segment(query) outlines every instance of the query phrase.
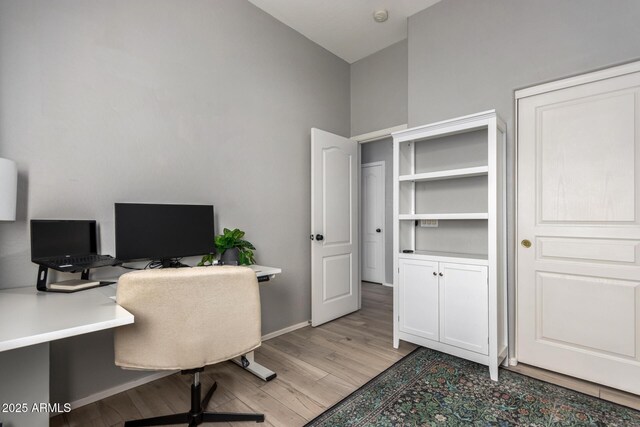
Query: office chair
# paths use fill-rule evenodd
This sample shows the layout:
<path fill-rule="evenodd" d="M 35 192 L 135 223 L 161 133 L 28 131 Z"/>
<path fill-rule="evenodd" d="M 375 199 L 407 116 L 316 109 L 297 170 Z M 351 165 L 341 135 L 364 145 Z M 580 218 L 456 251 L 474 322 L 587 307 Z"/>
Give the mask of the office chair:
<path fill-rule="evenodd" d="M 125 422 L 125 426 L 148 426 L 187 423 L 192 427 L 206 422 L 243 421 L 264 422 L 264 414 L 228 413 L 205 412 L 206 408 L 217 386 L 215 382 L 202 401 L 199 375 L 206 365 L 215 364 L 245 354 L 261 345 L 261 321 L 258 282 L 254 271 L 244 267 L 220 266 L 222 267 L 173 268 L 130 272 L 119 277 L 116 302 L 134 315 L 134 324 L 115 329 L 115 364 L 126 369 L 149 370 L 180 370 L 182 374 L 193 374 L 191 389 L 191 408 L 189 412 Z"/>

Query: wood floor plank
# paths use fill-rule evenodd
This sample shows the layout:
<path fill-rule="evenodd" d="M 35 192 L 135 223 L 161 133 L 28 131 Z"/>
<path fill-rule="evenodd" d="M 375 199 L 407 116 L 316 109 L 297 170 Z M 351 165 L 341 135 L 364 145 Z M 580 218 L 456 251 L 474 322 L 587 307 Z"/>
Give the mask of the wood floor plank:
<path fill-rule="evenodd" d="M 138 409 L 142 417 L 146 418 L 161 415 L 171 414 L 173 412 L 161 396 L 151 391 L 154 389 L 146 384 L 145 385 L 129 390 L 126 392 L 133 403 Z"/>
<path fill-rule="evenodd" d="M 73 410 L 66 414 L 60 415 L 58 416 L 64 417 L 67 426 L 74 427 L 80 427 L 86 425 L 95 420 L 100 420 L 101 415 L 98 406 L 98 402 L 96 402 Z"/>
<path fill-rule="evenodd" d="M 306 424 L 306 419 L 302 417 L 292 410 L 259 388 L 254 391 L 242 391 L 238 393 L 238 399 L 251 408 L 255 412 L 264 413 L 271 424 L 277 427 L 281 427 L 300 426 Z"/>
<path fill-rule="evenodd" d="M 254 409 L 248 406 L 240 400 L 236 398 L 226 402 L 215 409 L 218 412 L 245 413 L 253 413 L 256 411 Z M 254 424 L 243 422 L 245 423 L 218 423 L 214 424 L 217 426 L 221 425 L 224 426 L 226 425 L 232 427 L 244 427 Z M 270 423 L 268 417 L 265 415 L 266 418 L 264 423 L 258 425 L 261 427 L 273 427 L 273 424 Z"/>
<path fill-rule="evenodd" d="M 143 418 L 143 416 L 126 392 L 123 392 L 104 399 L 97 403 L 100 411 L 102 420 L 111 425 L 122 423 L 127 420 L 131 420 Z"/>
<path fill-rule="evenodd" d="M 317 345 L 313 345 L 307 341 L 303 343 L 299 340 L 289 337 L 286 338 L 278 337 L 277 341 L 272 344 L 284 352 L 292 354 L 307 361 L 309 363 L 349 382 L 354 385 L 360 385 L 370 376 L 365 373 L 361 372 L 355 364 L 353 369 L 333 362 L 325 357 L 333 353 L 329 349 L 323 348 Z"/>
<path fill-rule="evenodd" d="M 269 364 L 264 366 L 274 367 L 278 375 L 277 380 L 288 383 L 301 393 L 306 395 L 315 401 L 326 407 L 330 406 L 337 401 L 341 399 L 343 395 L 330 385 L 326 385 L 319 380 L 328 377 L 334 377 L 328 373 L 321 378 L 313 379 L 303 375 L 298 375 L 291 373 L 284 372 L 278 367 L 284 365 L 289 365 L 290 356 L 275 349 L 273 349 L 274 354 L 280 354 L 280 365 L 276 359 L 269 359 Z M 351 384 L 349 387 L 353 387 Z"/>
<path fill-rule="evenodd" d="M 300 359 L 293 357 L 287 357 L 288 355 L 271 346 L 267 343 L 263 343 L 260 349 L 260 355 L 256 354 L 256 361 L 265 365 L 263 366 L 271 366 L 274 362 L 280 365 L 281 369 L 275 370 L 279 376 L 288 372 L 295 373 L 302 376 L 307 377 L 313 380 L 318 380 L 329 374 L 327 372 L 316 367 Z"/>
<path fill-rule="evenodd" d="M 363 346 L 358 343 L 353 343 L 343 338 L 329 337 L 318 334 L 313 336 L 308 337 L 308 341 L 324 347 L 333 349 L 335 353 L 352 358 L 361 364 L 369 366 L 374 370 L 385 370 L 391 363 L 392 358 L 382 358 L 377 354 L 368 346 Z M 335 360 L 335 354 L 330 354 L 325 356 L 331 360 Z"/>
<path fill-rule="evenodd" d="M 271 381 L 260 389 L 306 420 L 313 419 L 316 415 L 324 410 L 325 406 L 319 403 L 309 396 L 300 392 L 290 383 L 283 381 Z"/>

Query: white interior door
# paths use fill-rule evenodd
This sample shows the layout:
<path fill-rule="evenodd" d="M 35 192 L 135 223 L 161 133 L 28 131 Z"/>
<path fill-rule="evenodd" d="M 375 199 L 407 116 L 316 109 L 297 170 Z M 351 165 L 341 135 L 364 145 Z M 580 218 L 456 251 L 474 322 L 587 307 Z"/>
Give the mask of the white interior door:
<path fill-rule="evenodd" d="M 383 228 L 385 223 L 385 162 L 374 162 L 362 165 L 361 181 L 362 185 L 362 224 L 361 228 L 362 238 L 362 280 L 381 284 L 385 282 L 385 241 Z"/>
<path fill-rule="evenodd" d="M 360 288 L 359 275 L 358 238 L 358 145 L 355 141 L 314 128 L 311 131 L 311 250 L 312 280 L 312 326 L 319 325 L 359 309 Z"/>
<path fill-rule="evenodd" d="M 586 83 L 582 76 L 575 85 L 525 97 L 518 101 L 517 302 L 517 357 L 519 361 L 639 394 L 640 385 L 640 71 L 615 77 L 605 78 Z"/>

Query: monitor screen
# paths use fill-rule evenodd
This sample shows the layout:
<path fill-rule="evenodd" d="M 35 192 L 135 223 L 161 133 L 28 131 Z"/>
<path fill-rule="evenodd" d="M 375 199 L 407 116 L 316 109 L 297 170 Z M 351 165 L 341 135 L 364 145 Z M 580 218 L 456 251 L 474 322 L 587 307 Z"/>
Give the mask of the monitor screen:
<path fill-rule="evenodd" d="M 181 257 L 203 255 L 215 252 L 214 237 L 214 207 L 210 205 L 133 204 L 125 203 L 115 203 L 115 230 L 116 258 L 125 261 L 141 260 L 145 259 L 156 260 L 164 260 Z"/>
<path fill-rule="evenodd" d="M 31 254 L 32 260 L 65 256 L 69 255 L 73 256 L 93 254 L 97 253 L 96 226 L 96 221 L 90 220 L 30 220 L 31 238 Z"/>

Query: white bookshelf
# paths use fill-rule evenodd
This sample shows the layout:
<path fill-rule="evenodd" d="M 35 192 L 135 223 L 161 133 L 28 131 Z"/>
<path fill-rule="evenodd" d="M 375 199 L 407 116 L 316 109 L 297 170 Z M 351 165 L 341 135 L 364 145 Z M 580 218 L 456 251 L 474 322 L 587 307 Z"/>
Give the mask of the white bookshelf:
<path fill-rule="evenodd" d="M 398 346 L 401 339 L 488 365 L 492 379 L 497 380 L 499 364 L 505 360 L 507 353 L 506 232 L 506 165 L 505 146 L 506 124 L 492 110 L 480 113 L 409 129 L 393 133 L 394 151 L 394 346 Z M 422 227 L 419 220 L 437 220 L 437 226 Z"/>

